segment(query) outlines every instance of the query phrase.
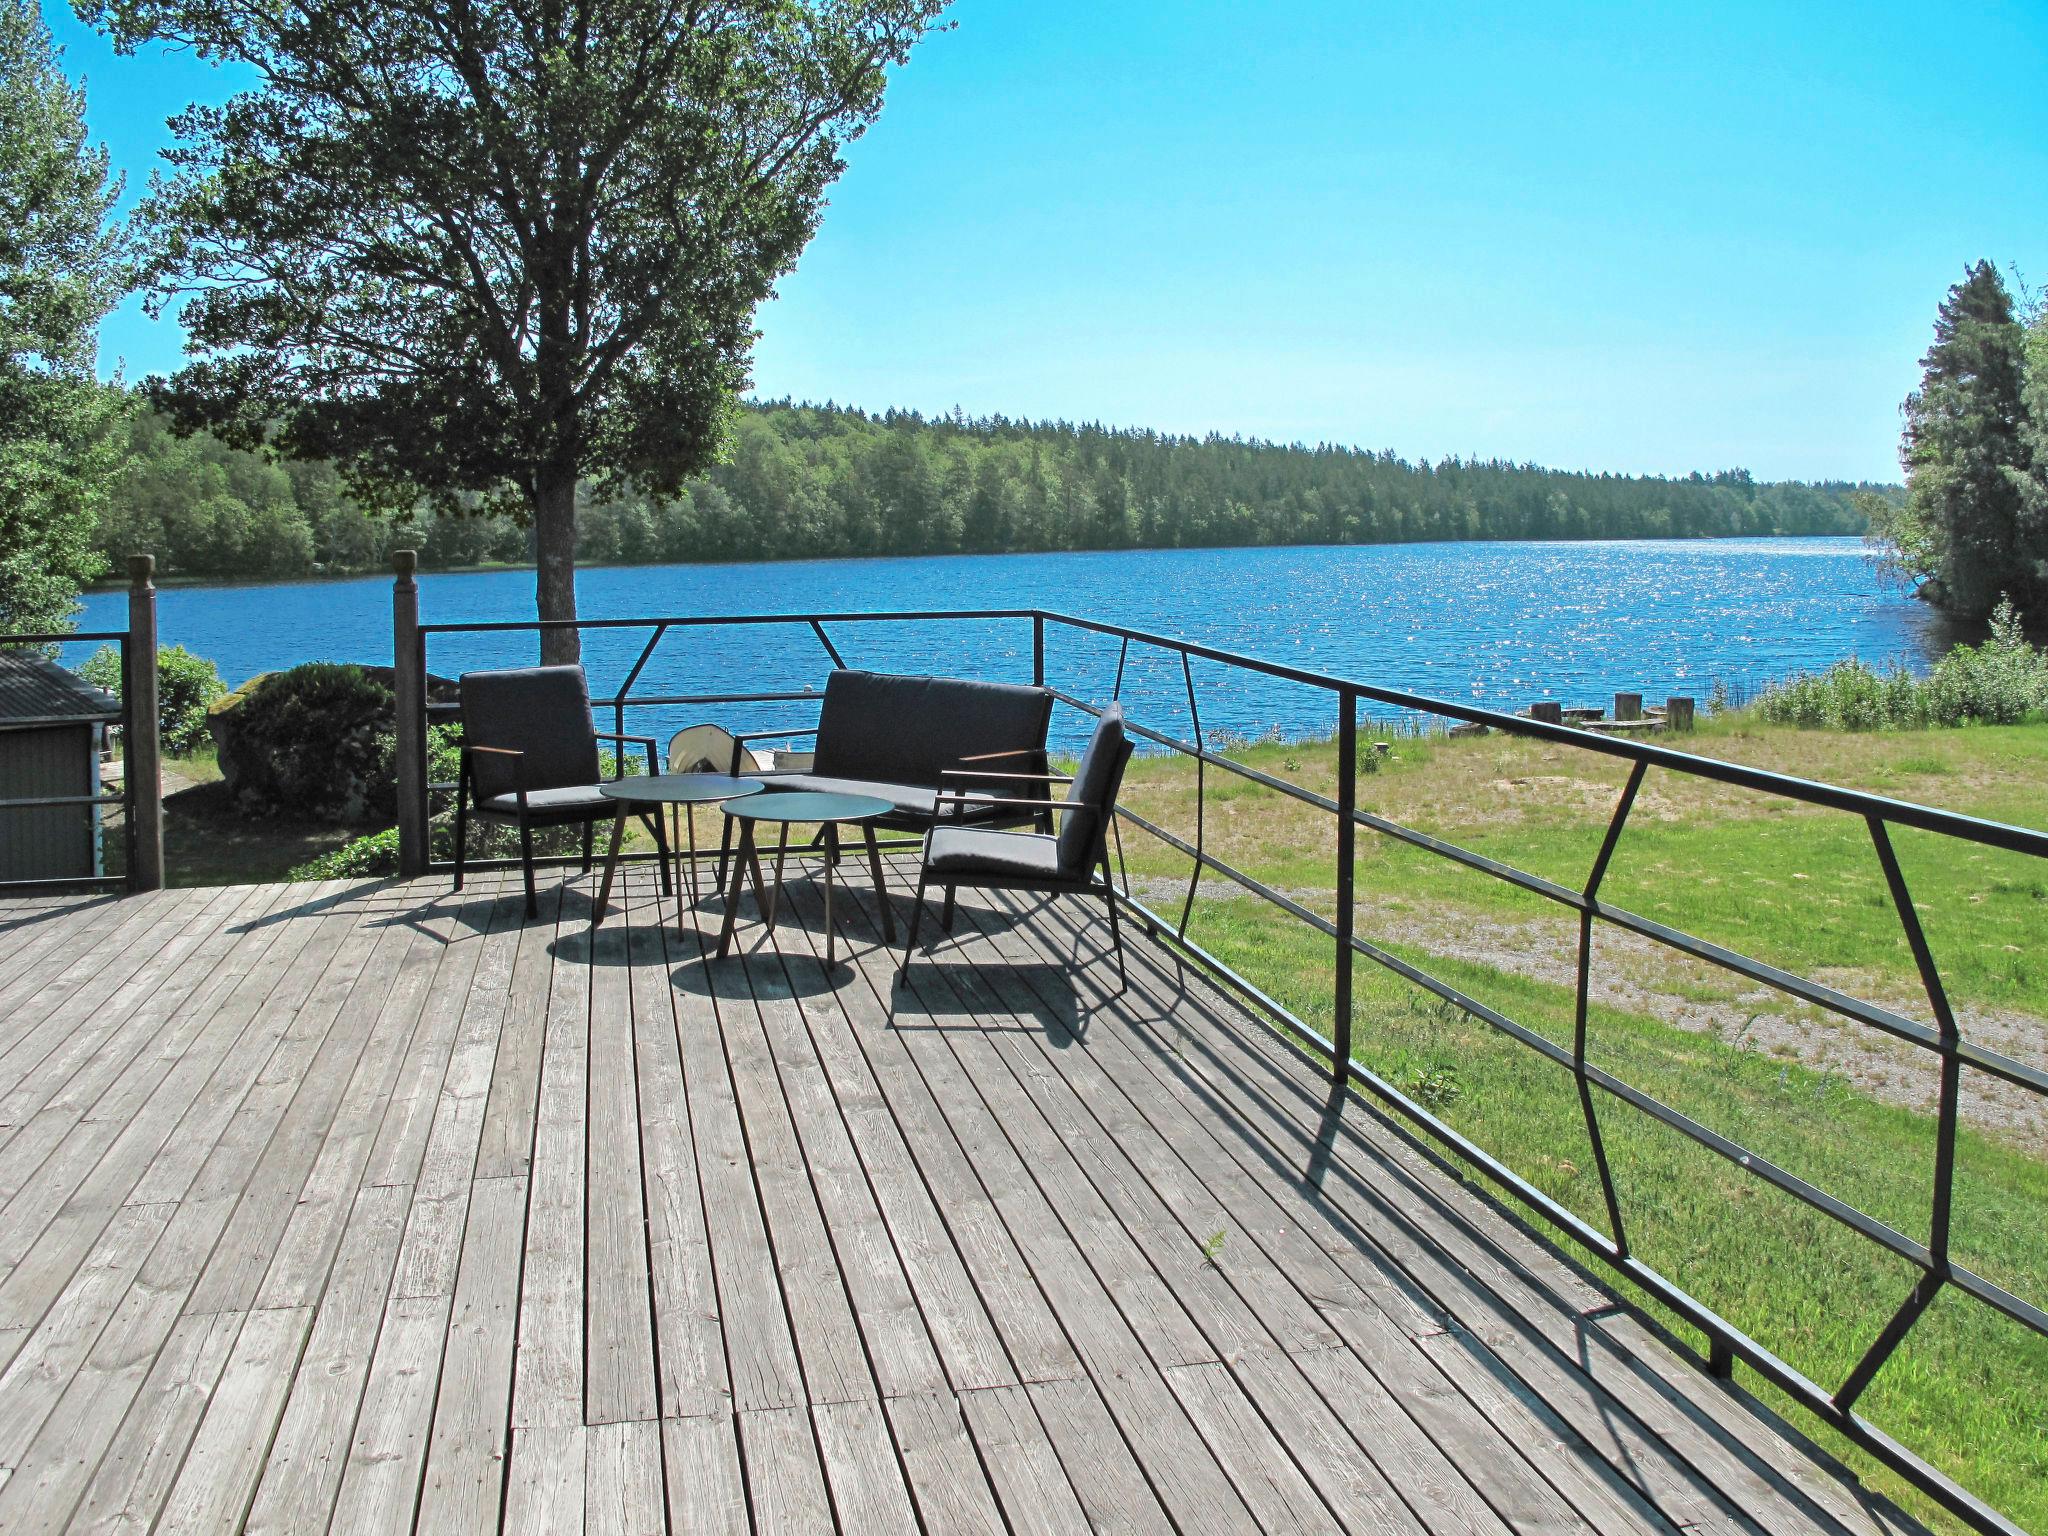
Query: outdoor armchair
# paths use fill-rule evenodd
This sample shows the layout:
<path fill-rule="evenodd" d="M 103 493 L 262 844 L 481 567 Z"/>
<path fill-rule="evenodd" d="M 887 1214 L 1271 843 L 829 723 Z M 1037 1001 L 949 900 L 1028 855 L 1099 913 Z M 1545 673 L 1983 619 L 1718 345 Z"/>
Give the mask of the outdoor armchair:
<path fill-rule="evenodd" d="M 1134 745 L 1125 730 L 1122 706 L 1113 703 L 1102 713 L 1073 778 L 1040 774 L 1000 775 L 975 771 L 948 771 L 948 778 L 964 782 L 1014 778 L 1036 783 L 1048 778 L 1068 784 L 1064 799 L 1017 796 L 986 797 L 961 790 L 942 791 L 942 802 L 968 801 L 1061 816 L 1057 832 L 1017 831 L 954 823 L 943 816 L 927 835 L 900 978 L 905 977 L 915 948 L 927 890 L 935 884 L 945 889 L 942 927 L 950 932 L 958 887 L 1099 896 L 1105 901 L 1120 980 L 1124 975 L 1124 959 L 1106 842 L 1123 775 Z"/>
<path fill-rule="evenodd" d="M 594 823 L 618 815 L 619 803 L 602 794 L 599 740 L 614 742 L 621 750 L 615 756 L 613 778 L 623 777 L 627 745 L 644 747 L 649 774 L 658 773 L 655 739 L 595 730 L 585 673 L 578 665 L 469 672 L 460 677 L 460 711 L 463 733 L 455 821 L 455 890 L 464 888 L 468 819 L 518 826 L 528 918 L 537 916 L 532 833 L 537 828 L 581 824 L 583 872 L 590 869 Z M 658 816 L 645 817 L 661 853 L 663 891 L 670 889 L 666 832 Z"/>

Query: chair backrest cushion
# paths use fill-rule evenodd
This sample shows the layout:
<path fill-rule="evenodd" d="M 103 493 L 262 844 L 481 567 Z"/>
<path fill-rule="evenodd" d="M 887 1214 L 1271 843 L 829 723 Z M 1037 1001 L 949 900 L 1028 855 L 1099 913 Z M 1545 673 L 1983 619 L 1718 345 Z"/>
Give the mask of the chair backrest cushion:
<path fill-rule="evenodd" d="M 963 758 L 1022 749 L 1043 754 L 1053 698 L 1046 689 L 940 677 L 886 674 L 840 668 L 829 675 L 821 710 L 813 770 L 819 775 L 939 788 L 942 770 L 961 768 Z M 987 764 L 990 769 L 1025 772 L 1043 768 L 1042 760 L 1021 759 Z"/>
<path fill-rule="evenodd" d="M 524 754 L 519 769 L 485 752 L 472 758 L 476 795 L 481 799 L 512 792 L 516 782 L 531 790 L 596 784 L 601 771 L 585 673 L 580 665 L 565 665 L 464 673 L 460 679 L 460 707 L 465 740 L 469 745 L 515 750 Z"/>
<path fill-rule="evenodd" d="M 1057 863 L 1063 878 L 1085 877 L 1102 842 L 1128 760 L 1135 745 L 1125 733 L 1123 706 L 1113 703 L 1100 716 L 1068 791 L 1067 800 L 1091 808 L 1063 813 L 1058 834 Z"/>

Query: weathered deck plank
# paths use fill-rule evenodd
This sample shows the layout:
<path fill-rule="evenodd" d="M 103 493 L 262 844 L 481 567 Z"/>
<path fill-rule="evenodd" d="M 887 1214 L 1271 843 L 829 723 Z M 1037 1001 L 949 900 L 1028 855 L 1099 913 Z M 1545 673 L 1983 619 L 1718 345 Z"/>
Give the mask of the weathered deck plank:
<path fill-rule="evenodd" d="M 771 938 L 747 913 L 735 958 L 709 960 L 717 897 L 684 917 L 638 865 L 593 937 L 587 879 L 545 887 L 543 919 L 525 924 L 516 874 L 488 873 L 458 897 L 441 881 L 194 892 L 124 901 L 10 903 L 0 914 L 0 1032 L 0 1530 L 517 1532 L 1354 1530 L 1387 1533 L 1723 1530 L 1894 1536 L 1919 1529 L 1820 1454 L 1672 1354 L 1597 1283 L 1352 1103 L 1333 1121 L 1315 1071 L 1138 938 L 1128 988 L 1068 957 L 1099 946 L 1099 912 L 963 897 L 957 933 L 899 988 L 871 895 L 842 889 L 839 963 L 826 968 L 816 871 L 800 860 Z"/>

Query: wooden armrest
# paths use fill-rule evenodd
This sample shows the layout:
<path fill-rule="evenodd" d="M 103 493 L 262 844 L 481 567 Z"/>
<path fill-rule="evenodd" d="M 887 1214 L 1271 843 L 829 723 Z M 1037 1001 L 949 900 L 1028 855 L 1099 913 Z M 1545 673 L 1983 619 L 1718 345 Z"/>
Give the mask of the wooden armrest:
<path fill-rule="evenodd" d="M 941 769 L 941 777 L 981 781 L 992 780 L 1037 783 L 1074 783 L 1072 776 L 1047 773 L 1012 773 L 992 771 Z"/>
<path fill-rule="evenodd" d="M 1063 800 L 956 795 L 942 792 L 935 799 L 935 804 L 958 804 L 964 807 L 1016 807 L 1073 811 L 1094 808 L 1082 802 Z"/>
<path fill-rule="evenodd" d="M 521 750 L 510 749 L 465 743 L 461 748 L 462 753 L 485 753 L 517 759 L 522 759 L 525 753 Z"/>
<path fill-rule="evenodd" d="M 1043 748 L 1023 747 L 987 753 L 962 756 L 955 760 L 962 762 L 973 762 L 997 760 L 1029 755 L 1042 752 Z"/>

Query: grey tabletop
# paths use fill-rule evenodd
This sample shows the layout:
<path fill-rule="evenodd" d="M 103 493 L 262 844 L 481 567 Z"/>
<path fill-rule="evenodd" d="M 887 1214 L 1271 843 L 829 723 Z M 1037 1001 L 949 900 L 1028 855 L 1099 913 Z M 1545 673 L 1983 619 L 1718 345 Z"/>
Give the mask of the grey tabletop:
<path fill-rule="evenodd" d="M 607 797 L 637 803 L 682 804 L 709 803 L 757 795 L 766 787 L 761 780 L 708 773 L 686 773 L 655 776 L 628 777 L 603 783 L 600 788 Z"/>
<path fill-rule="evenodd" d="M 724 806 L 726 815 L 746 820 L 794 822 L 860 822 L 891 813 L 896 807 L 889 801 L 872 796 L 808 791 L 768 792 Z"/>

